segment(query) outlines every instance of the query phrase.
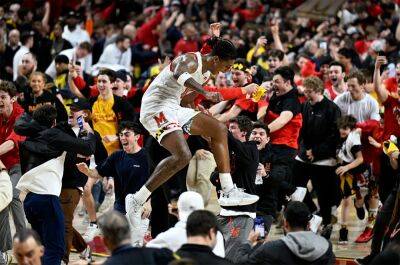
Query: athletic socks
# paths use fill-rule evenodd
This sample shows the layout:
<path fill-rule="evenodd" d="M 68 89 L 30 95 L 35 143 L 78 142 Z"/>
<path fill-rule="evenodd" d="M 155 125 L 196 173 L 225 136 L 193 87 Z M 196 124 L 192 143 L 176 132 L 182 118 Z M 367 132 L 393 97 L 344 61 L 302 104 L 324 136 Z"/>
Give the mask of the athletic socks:
<path fill-rule="evenodd" d="M 369 214 L 368 213 L 367 227 L 372 228 L 373 228 L 376 218 L 378 210 L 378 208 L 372 209 L 371 207 L 368 212 Z"/>
<path fill-rule="evenodd" d="M 233 181 L 230 173 L 219 173 L 219 178 L 222 190 L 225 192 L 227 192 L 233 189 L 234 187 Z"/>
<path fill-rule="evenodd" d="M 134 199 L 137 200 L 135 201 L 141 205 L 143 205 L 147 200 L 150 197 L 151 193 L 144 184 L 141 189 L 137 192 L 134 195 Z"/>

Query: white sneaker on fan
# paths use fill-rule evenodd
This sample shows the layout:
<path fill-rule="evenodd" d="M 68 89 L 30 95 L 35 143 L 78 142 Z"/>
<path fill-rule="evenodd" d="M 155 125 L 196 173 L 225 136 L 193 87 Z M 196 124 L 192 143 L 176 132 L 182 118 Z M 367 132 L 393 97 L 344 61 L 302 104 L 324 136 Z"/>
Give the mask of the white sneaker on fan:
<path fill-rule="evenodd" d="M 259 196 L 250 194 L 244 192 L 244 189 L 240 188 L 237 188 L 234 184 L 234 188 L 228 192 L 221 191 L 221 194 L 219 199 L 218 200 L 220 205 L 223 206 L 240 206 L 253 204 L 259 200 Z"/>

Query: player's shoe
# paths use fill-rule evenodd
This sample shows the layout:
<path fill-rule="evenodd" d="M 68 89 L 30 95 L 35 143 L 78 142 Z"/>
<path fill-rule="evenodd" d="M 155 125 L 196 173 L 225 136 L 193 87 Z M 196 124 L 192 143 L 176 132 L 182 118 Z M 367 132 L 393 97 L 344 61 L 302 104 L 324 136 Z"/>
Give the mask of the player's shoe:
<path fill-rule="evenodd" d="M 218 200 L 220 205 L 223 206 L 240 206 L 253 204 L 259 200 L 259 196 L 250 194 L 244 192 L 244 189 L 240 188 L 237 188 L 234 184 L 234 188 L 227 192 L 222 191 L 220 192 L 221 194 L 219 199 Z"/>
<path fill-rule="evenodd" d="M 100 235 L 100 231 L 97 225 L 95 224 L 89 224 L 89 225 L 84 235 L 83 234 L 83 238 L 87 244 L 88 243 L 91 242 L 96 236 Z"/>

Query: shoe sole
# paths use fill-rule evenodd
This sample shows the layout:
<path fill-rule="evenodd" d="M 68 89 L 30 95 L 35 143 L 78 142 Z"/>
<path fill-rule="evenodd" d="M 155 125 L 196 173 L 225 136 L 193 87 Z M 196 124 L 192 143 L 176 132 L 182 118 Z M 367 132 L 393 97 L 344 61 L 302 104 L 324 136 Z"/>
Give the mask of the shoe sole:
<path fill-rule="evenodd" d="M 237 203 L 229 203 L 229 204 L 219 200 L 218 201 L 221 207 L 222 206 L 241 206 L 250 205 L 256 203 L 259 199 L 258 197 L 257 199 L 253 201 L 249 201 L 243 202 L 244 201 Z"/>

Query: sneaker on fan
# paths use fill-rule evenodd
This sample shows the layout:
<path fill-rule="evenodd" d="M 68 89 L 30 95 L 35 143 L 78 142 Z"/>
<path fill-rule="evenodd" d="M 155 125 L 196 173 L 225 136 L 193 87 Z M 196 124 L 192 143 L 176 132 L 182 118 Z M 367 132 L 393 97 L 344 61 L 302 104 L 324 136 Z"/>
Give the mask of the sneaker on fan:
<path fill-rule="evenodd" d="M 12 260 L 12 256 L 10 255 L 6 252 L 1 252 L 0 250 L 0 264 L 4 264 L 7 265 L 11 264 Z"/>
<path fill-rule="evenodd" d="M 94 238 L 100 234 L 100 231 L 97 225 L 96 224 L 92 224 L 90 223 L 84 235 L 83 234 L 83 239 L 88 243 L 92 241 L 93 241 Z"/>
<path fill-rule="evenodd" d="M 295 192 L 290 196 L 292 197 L 290 197 L 292 201 L 298 201 L 302 202 L 304 200 L 307 190 L 306 188 L 302 187 L 297 187 Z"/>
<path fill-rule="evenodd" d="M 83 260 L 88 261 L 89 263 L 93 262 L 92 253 L 92 248 L 91 250 L 90 246 L 87 246 L 85 250 L 80 253 L 79 258 Z"/>
<path fill-rule="evenodd" d="M 372 239 L 373 235 L 373 229 L 369 227 L 366 227 L 364 231 L 359 235 L 355 241 L 357 243 L 366 243 Z"/>
<path fill-rule="evenodd" d="M 140 228 L 141 226 L 142 220 L 141 216 L 143 212 L 143 205 L 139 204 L 135 199 L 133 194 L 128 194 L 125 199 L 126 216 L 128 219 L 131 225 L 134 227 Z"/>
<path fill-rule="evenodd" d="M 315 233 L 317 233 L 318 229 L 320 226 L 322 222 L 322 217 L 321 217 L 317 215 L 313 215 L 312 219 L 309 222 L 310 226 L 310 230 Z"/>
<path fill-rule="evenodd" d="M 218 200 L 220 205 L 223 206 L 236 206 L 249 205 L 254 203 L 258 201 L 259 199 L 260 198 L 256 195 L 249 194 L 244 192 L 244 189 L 240 188 L 237 188 L 235 184 L 233 189 L 232 189 L 228 192 L 221 191 L 221 194 L 219 199 Z"/>

